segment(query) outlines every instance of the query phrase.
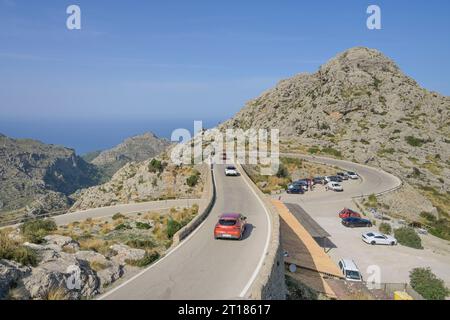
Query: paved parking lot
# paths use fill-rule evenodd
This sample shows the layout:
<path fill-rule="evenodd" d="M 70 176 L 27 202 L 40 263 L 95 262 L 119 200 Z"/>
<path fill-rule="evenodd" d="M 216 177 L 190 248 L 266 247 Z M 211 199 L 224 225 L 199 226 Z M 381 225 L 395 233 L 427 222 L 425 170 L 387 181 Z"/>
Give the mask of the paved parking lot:
<path fill-rule="evenodd" d="M 409 283 L 409 271 L 416 267 L 430 267 L 435 274 L 446 282 L 450 287 L 450 242 L 436 238 L 430 235 L 421 236 L 423 240 L 424 250 L 417 250 L 399 245 L 394 247 L 388 246 L 372 246 L 365 243 L 361 240 L 361 233 L 371 230 L 377 231 L 377 227 L 369 228 L 358 228 L 354 229 L 343 227 L 337 213 L 345 207 L 358 211 L 352 199 L 363 187 L 365 181 L 347 181 L 342 183 L 345 189 L 344 193 L 337 193 L 330 191 L 325 191 L 322 186 L 318 187 L 313 191 L 302 195 L 281 195 L 281 201 L 300 205 L 310 216 L 316 222 L 330 235 L 329 240 L 336 246 L 327 253 L 336 263 L 342 258 L 354 259 L 365 279 L 369 277 L 368 268 L 374 265 L 379 266 L 381 273 L 381 283 Z"/>

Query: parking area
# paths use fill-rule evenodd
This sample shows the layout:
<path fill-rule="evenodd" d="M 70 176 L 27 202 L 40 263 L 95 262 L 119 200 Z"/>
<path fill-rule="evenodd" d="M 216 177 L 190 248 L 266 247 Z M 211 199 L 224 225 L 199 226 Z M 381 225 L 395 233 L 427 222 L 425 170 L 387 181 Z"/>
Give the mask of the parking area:
<path fill-rule="evenodd" d="M 375 267 L 379 268 L 382 283 L 409 283 L 409 272 L 415 267 L 430 267 L 435 274 L 450 285 L 450 243 L 430 235 L 421 235 L 424 250 L 418 250 L 399 245 L 395 246 L 374 246 L 364 243 L 361 238 L 361 233 L 369 231 L 378 231 L 377 227 L 367 228 L 346 228 L 341 223 L 338 212 L 344 208 L 349 208 L 359 212 L 352 197 L 360 195 L 366 181 L 362 180 L 351 180 L 341 183 L 344 187 L 344 192 L 325 191 L 324 186 L 318 186 L 313 190 L 301 195 L 287 194 L 276 195 L 275 197 L 285 203 L 294 204 L 300 206 L 315 223 L 329 235 L 328 239 L 334 244 L 327 252 L 336 264 L 342 258 L 354 260 L 361 272 L 365 280 L 368 280 Z M 299 218 L 305 220 L 304 216 Z"/>

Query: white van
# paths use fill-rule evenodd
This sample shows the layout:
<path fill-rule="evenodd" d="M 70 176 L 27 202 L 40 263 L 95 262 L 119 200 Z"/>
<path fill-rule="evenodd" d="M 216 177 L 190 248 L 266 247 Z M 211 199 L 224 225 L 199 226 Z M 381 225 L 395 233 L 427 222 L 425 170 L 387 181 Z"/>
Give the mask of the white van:
<path fill-rule="evenodd" d="M 353 260 L 345 259 L 341 259 L 338 264 L 339 267 L 344 277 L 347 281 L 360 282 L 363 280 L 361 274 L 354 261 Z"/>

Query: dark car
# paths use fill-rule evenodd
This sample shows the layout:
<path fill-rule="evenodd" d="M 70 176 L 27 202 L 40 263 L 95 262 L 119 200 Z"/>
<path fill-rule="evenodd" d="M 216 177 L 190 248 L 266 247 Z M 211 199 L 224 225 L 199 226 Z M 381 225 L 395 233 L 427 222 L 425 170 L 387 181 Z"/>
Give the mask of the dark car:
<path fill-rule="evenodd" d="M 348 218 L 342 219 L 342 224 L 347 227 L 351 228 L 360 227 L 372 227 L 372 224 L 370 220 L 360 218 L 356 217 L 350 217 Z"/>
<path fill-rule="evenodd" d="M 314 177 L 313 180 L 313 184 L 322 184 L 322 185 L 326 183 L 325 178 L 323 177 Z"/>
<path fill-rule="evenodd" d="M 304 191 L 307 191 L 308 189 L 308 182 L 305 180 L 298 180 L 296 181 L 295 181 L 289 185 L 289 188 L 299 187 L 303 188 Z"/>
<path fill-rule="evenodd" d="M 336 175 L 343 180 L 347 180 L 349 179 L 347 175 L 346 174 L 342 172 L 338 172 Z"/>
<path fill-rule="evenodd" d="M 330 176 L 329 179 L 331 182 L 335 182 L 339 183 L 343 181 L 343 179 L 341 177 L 337 176 Z"/>
<path fill-rule="evenodd" d="M 304 194 L 304 192 L 305 192 L 303 187 L 301 186 L 293 186 L 290 188 L 288 188 L 286 192 L 289 194 Z"/>

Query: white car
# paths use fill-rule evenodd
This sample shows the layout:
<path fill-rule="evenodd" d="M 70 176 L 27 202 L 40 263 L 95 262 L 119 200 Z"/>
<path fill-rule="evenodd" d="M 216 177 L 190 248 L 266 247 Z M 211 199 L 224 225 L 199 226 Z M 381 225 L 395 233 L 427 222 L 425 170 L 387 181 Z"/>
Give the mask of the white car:
<path fill-rule="evenodd" d="M 359 179 L 359 176 L 354 172 L 348 171 L 347 173 L 346 171 L 346 175 L 349 176 L 347 177 L 353 180 L 355 180 Z"/>
<path fill-rule="evenodd" d="M 361 282 L 363 279 L 361 274 L 354 261 L 353 260 L 345 259 L 341 259 L 338 264 L 339 267 L 344 277 L 347 281 L 357 282 Z"/>
<path fill-rule="evenodd" d="M 394 237 L 375 232 L 368 232 L 363 234 L 362 235 L 362 240 L 367 243 L 373 245 L 393 245 L 391 246 L 397 245 L 397 241 Z"/>
<path fill-rule="evenodd" d="M 225 175 L 228 176 L 238 176 L 239 174 L 236 168 L 237 167 L 231 166 L 227 166 L 225 169 Z"/>
<path fill-rule="evenodd" d="M 336 182 L 329 182 L 326 187 L 328 191 L 329 190 L 332 190 L 336 192 L 340 192 L 344 191 L 343 186 Z"/>

